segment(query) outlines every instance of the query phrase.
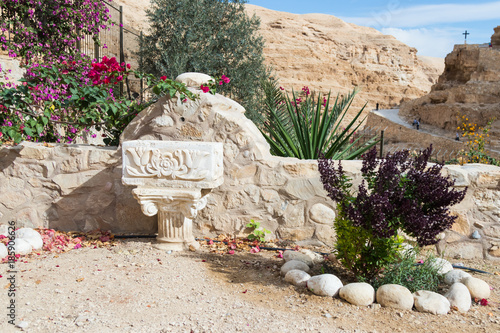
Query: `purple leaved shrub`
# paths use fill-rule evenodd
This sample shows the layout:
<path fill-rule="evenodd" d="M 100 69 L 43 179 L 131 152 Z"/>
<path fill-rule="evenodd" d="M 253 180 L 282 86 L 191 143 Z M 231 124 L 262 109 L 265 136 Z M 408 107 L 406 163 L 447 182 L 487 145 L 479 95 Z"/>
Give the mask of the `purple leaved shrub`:
<path fill-rule="evenodd" d="M 357 275 L 364 277 L 373 277 L 387 264 L 396 259 L 401 241 L 397 236 L 398 229 L 415 238 L 420 246 L 435 244 L 438 240 L 436 236 L 453 225 L 457 216 L 450 215 L 449 207 L 462 201 L 468 189 L 458 191 L 452 187 L 455 182 L 441 175 L 442 164 L 427 164 L 432 151 L 432 146 L 415 156 L 411 156 L 409 151 L 399 151 L 378 161 L 375 148 L 363 155 L 362 175 L 364 179 L 358 188 L 357 195 L 351 191 L 351 184 L 343 169 L 340 160 L 337 168 L 333 160 L 319 159 L 319 169 L 322 182 L 331 199 L 337 202 L 339 214 L 335 222 L 337 234 L 336 252 L 340 261 Z"/>

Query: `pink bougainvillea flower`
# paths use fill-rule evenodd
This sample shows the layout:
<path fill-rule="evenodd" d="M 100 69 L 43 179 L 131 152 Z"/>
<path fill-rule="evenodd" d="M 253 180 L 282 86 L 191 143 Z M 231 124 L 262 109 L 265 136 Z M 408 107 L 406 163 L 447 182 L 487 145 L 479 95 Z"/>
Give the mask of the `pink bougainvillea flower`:
<path fill-rule="evenodd" d="M 131 68 L 131 64 L 127 64 L 126 66 L 128 70 L 129 69 Z"/>
<path fill-rule="evenodd" d="M 167 78 L 167 76 L 162 76 L 161 75 L 160 80 L 165 81 Z"/>
<path fill-rule="evenodd" d="M 78 249 L 82 247 L 83 246 L 79 243 L 75 245 L 74 248 L 74 249 Z"/>
<path fill-rule="evenodd" d="M 228 254 L 232 255 L 236 252 L 234 250 L 230 250 L 229 252 L 228 250 Z"/>
<path fill-rule="evenodd" d="M 284 89 L 281 85 L 279 88 L 280 90 L 284 90 Z"/>
<path fill-rule="evenodd" d="M 229 83 L 231 80 L 227 77 L 224 75 L 223 76 L 222 74 L 221 79 L 224 83 Z"/>
<path fill-rule="evenodd" d="M 187 98 L 185 98 L 181 101 L 184 103 L 187 102 Z"/>
<path fill-rule="evenodd" d="M 480 304 L 483 306 L 487 306 L 488 304 L 488 300 L 484 298 L 482 300 L 481 298 Z"/>
<path fill-rule="evenodd" d="M 208 244 L 211 245 L 214 243 L 213 240 L 209 240 Z"/>
<path fill-rule="evenodd" d="M 207 86 L 201 85 L 200 88 L 204 93 L 206 93 L 210 91 L 210 88 Z"/>
<path fill-rule="evenodd" d="M 278 251 L 277 258 L 283 258 L 283 251 L 279 250 Z"/>
<path fill-rule="evenodd" d="M 259 246 L 258 246 L 251 248 L 250 252 L 252 253 L 256 253 L 260 252 L 260 250 Z"/>
<path fill-rule="evenodd" d="M 223 81 L 220 81 L 219 84 L 220 85 L 222 86 L 223 85 Z"/>
<path fill-rule="evenodd" d="M 234 249 L 238 248 L 237 247 L 235 243 L 231 243 L 230 246 L 230 248 L 234 250 Z"/>

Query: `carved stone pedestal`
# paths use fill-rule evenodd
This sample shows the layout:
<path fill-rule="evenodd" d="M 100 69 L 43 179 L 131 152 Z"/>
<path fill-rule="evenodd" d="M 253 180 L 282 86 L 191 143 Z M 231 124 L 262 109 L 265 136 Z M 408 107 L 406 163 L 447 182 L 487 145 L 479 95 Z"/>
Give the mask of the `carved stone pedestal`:
<path fill-rule="evenodd" d="M 153 216 L 158 214 L 158 232 L 156 248 L 167 250 L 177 251 L 188 250 L 192 245 L 196 250 L 199 246 L 192 233 L 192 219 L 196 217 L 198 211 L 205 207 L 207 202 L 207 197 L 201 195 L 201 189 L 172 189 L 150 188 L 139 188 L 132 191 L 133 195 L 138 201 L 144 214 L 148 216 Z"/>
<path fill-rule="evenodd" d="M 137 140 L 123 143 L 123 175 L 122 180 L 124 184 L 139 186 L 131 192 L 139 203 L 144 214 L 148 216 L 158 215 L 158 235 L 155 247 L 164 250 L 180 251 L 199 247 L 192 233 L 193 220 L 197 215 L 198 211 L 206 206 L 209 190 L 218 186 L 223 183 L 223 164 L 222 143 L 196 142 L 173 142 Z"/>

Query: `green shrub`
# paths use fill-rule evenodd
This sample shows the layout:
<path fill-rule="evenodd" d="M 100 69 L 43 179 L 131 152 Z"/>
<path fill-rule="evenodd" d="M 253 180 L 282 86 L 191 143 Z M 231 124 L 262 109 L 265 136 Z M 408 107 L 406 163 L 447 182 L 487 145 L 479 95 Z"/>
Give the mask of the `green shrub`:
<path fill-rule="evenodd" d="M 376 289 L 385 284 L 396 284 L 401 285 L 409 289 L 412 293 L 420 290 L 437 291 L 439 284 L 442 280 L 442 275 L 438 273 L 439 269 L 436 265 L 432 265 L 432 260 L 435 257 L 429 254 L 422 264 L 417 264 L 417 252 L 410 250 L 403 255 L 400 260 L 391 264 L 386 266 L 380 277 L 375 278 L 372 282 L 375 289 Z"/>

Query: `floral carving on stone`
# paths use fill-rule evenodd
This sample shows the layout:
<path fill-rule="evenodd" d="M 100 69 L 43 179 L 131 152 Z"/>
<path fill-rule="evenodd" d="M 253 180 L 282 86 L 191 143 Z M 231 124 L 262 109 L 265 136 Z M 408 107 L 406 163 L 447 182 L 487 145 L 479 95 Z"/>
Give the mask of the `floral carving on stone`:
<path fill-rule="evenodd" d="M 144 147 L 127 148 L 127 153 L 131 156 L 135 166 L 127 165 L 127 171 L 130 175 L 138 177 L 153 177 L 170 179 L 193 180 L 201 180 L 205 179 L 209 171 L 199 167 L 204 164 L 204 160 L 209 156 L 209 152 L 183 149 L 179 149 L 172 152 L 162 152 L 158 149 L 152 149 Z"/>
<path fill-rule="evenodd" d="M 127 185 L 175 188 L 204 188 L 209 189 L 219 186 L 223 181 L 223 144 L 219 142 L 192 142 L 170 141 L 140 140 L 122 142 L 123 172 L 122 182 Z"/>

